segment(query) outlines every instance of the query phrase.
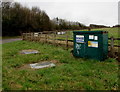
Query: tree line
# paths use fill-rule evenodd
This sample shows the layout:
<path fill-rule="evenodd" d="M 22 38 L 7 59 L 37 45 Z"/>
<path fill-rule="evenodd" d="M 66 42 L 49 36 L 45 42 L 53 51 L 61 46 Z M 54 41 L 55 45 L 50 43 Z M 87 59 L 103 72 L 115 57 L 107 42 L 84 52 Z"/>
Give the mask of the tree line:
<path fill-rule="evenodd" d="M 78 22 L 68 21 L 67 20 L 58 18 L 59 17 L 52 19 L 50 19 L 46 12 L 37 7 L 32 7 L 30 10 L 29 8 L 24 6 L 24 7 L 19 3 L 6 2 L 2 2 L 2 35 L 5 36 L 14 36 L 19 35 L 23 32 L 39 32 L 46 31 L 63 30 L 73 30 L 86 29 L 90 27 L 87 27 L 87 26 L 83 24 Z"/>

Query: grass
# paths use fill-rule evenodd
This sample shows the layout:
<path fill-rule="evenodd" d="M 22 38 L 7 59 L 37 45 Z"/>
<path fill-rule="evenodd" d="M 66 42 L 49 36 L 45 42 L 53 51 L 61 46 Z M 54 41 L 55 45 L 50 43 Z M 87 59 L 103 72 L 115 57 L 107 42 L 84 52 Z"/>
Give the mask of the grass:
<path fill-rule="evenodd" d="M 108 37 L 111 37 L 112 36 L 117 38 L 120 37 L 120 35 L 118 35 L 119 30 L 118 27 L 114 27 L 116 28 L 101 28 L 95 29 L 91 29 L 91 31 L 101 30 L 106 31 L 108 31 Z M 83 31 L 87 31 L 89 30 L 85 30 Z"/>
<path fill-rule="evenodd" d="M 88 59 L 74 58 L 70 52 L 70 48 L 68 51 L 61 47 L 56 47 L 52 45 L 38 43 L 34 42 L 21 41 L 17 41 L 15 42 L 7 43 L 3 44 L 3 71 L 3 75 L 2 73 L 3 79 L 3 90 L 117 90 L 118 84 L 118 65 L 116 60 L 111 58 L 108 59 L 103 62 Z M 26 64 L 45 61 L 49 61 L 51 60 L 55 60 L 59 61 L 59 64 L 56 64 L 56 67 L 40 69 L 38 70 L 32 70 L 22 69 L 21 71 L 20 67 Z M 40 51 L 40 54 L 23 55 L 18 53 L 24 49 L 34 49 Z"/>
<path fill-rule="evenodd" d="M 118 35 L 120 30 L 119 29 L 118 27 L 114 28 L 101 28 L 95 29 L 91 29 L 91 31 L 100 31 L 98 30 L 108 31 L 108 36 L 109 38 L 113 36 L 115 38 L 120 38 L 120 35 Z M 67 34 L 69 35 L 68 40 L 73 40 L 73 31 L 69 31 Z M 62 35 L 58 35 L 57 38 L 58 39 L 64 39 L 65 41 L 66 37 L 65 36 L 66 34 Z M 118 45 L 120 42 L 119 40 L 116 40 L 114 41 L 115 45 Z M 85 30 L 74 30 L 77 31 L 88 31 L 88 29 L 83 29 Z M 110 39 L 108 42 L 110 43 Z M 63 36 L 64 36 L 64 37 L 63 38 Z"/>
<path fill-rule="evenodd" d="M 108 37 L 111 37 L 112 36 L 116 38 L 120 37 L 120 35 L 118 35 L 120 30 L 118 29 L 120 28 L 116 27 L 114 28 L 101 28 L 95 29 L 91 29 L 91 31 L 98 31 L 96 30 L 100 31 L 98 30 L 107 31 L 108 31 Z M 82 30 L 73 30 L 76 31 L 88 31 L 88 29 L 84 29 Z M 67 34 L 69 35 L 73 35 L 73 31 L 71 31 Z M 65 33 L 65 35 L 66 35 L 66 34 Z"/>
<path fill-rule="evenodd" d="M 116 27 L 117 28 L 106 28 L 96 29 L 92 29 L 92 31 L 95 30 L 101 30 L 108 31 L 108 36 L 109 38 L 113 36 L 115 38 L 120 38 L 120 35 L 118 35 L 120 30 Z M 119 40 L 115 40 L 114 42 L 117 46 L 120 41 Z M 110 44 L 110 39 L 109 42 Z"/>

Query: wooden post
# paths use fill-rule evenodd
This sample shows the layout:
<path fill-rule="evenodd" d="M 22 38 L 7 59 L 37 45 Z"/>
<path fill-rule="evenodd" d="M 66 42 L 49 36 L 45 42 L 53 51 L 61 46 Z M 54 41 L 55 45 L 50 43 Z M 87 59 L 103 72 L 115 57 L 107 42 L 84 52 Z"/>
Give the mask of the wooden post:
<path fill-rule="evenodd" d="M 45 32 L 45 43 L 47 43 L 47 34 Z"/>
<path fill-rule="evenodd" d="M 27 31 L 26 34 L 25 40 L 27 40 Z"/>
<path fill-rule="evenodd" d="M 31 32 L 29 32 L 29 41 L 31 41 Z"/>
<path fill-rule="evenodd" d="M 49 32 L 47 32 L 47 43 L 49 43 Z"/>
<path fill-rule="evenodd" d="M 28 32 L 28 41 L 30 41 L 30 32 Z"/>
<path fill-rule="evenodd" d="M 88 31 L 91 31 L 91 29 L 92 28 L 88 27 Z"/>
<path fill-rule="evenodd" d="M 43 45 L 45 41 L 45 36 L 43 31 L 42 35 L 43 37 L 42 36 L 43 41 Z"/>
<path fill-rule="evenodd" d="M 36 38 L 35 33 L 34 31 L 34 40 L 36 43 Z"/>
<path fill-rule="evenodd" d="M 36 35 L 36 43 L 38 40 L 38 35 Z"/>
<path fill-rule="evenodd" d="M 29 32 L 27 32 L 27 41 L 29 41 Z"/>
<path fill-rule="evenodd" d="M 24 40 L 26 40 L 26 31 L 24 34 Z"/>
<path fill-rule="evenodd" d="M 58 46 L 58 42 L 57 38 L 58 34 L 58 29 L 56 32 L 56 37 L 55 38 L 56 42 L 56 46 Z"/>
<path fill-rule="evenodd" d="M 43 31 L 41 34 L 41 41 L 43 44 L 43 40 L 44 42 L 42 35 L 43 37 Z"/>
<path fill-rule="evenodd" d="M 43 32 L 41 32 L 40 35 L 40 42 L 43 43 Z"/>
<path fill-rule="evenodd" d="M 39 42 L 39 31 L 38 33 L 37 42 Z"/>
<path fill-rule="evenodd" d="M 44 38 L 43 43 L 45 43 L 46 38 L 44 37 L 46 37 L 44 32 L 43 35 L 44 36 L 43 40 Z"/>
<path fill-rule="evenodd" d="M 33 35 L 33 42 L 35 40 L 34 37 L 34 32 L 32 33 Z"/>
<path fill-rule="evenodd" d="M 30 42 L 32 38 L 31 39 L 32 35 L 30 31 Z"/>
<path fill-rule="evenodd" d="M 29 32 L 27 32 L 27 41 L 29 41 Z"/>
<path fill-rule="evenodd" d="M 31 31 L 30 33 L 30 42 L 31 40 Z"/>
<path fill-rule="evenodd" d="M 41 40 L 41 31 L 39 34 L 39 43 Z"/>
<path fill-rule="evenodd" d="M 53 36 L 54 40 L 54 46 L 56 43 L 56 32 L 54 32 L 54 38 Z"/>
<path fill-rule="evenodd" d="M 24 33 L 22 33 L 22 40 L 24 40 Z"/>
<path fill-rule="evenodd" d="M 33 32 L 31 32 L 31 41 L 33 41 Z"/>
<path fill-rule="evenodd" d="M 32 42 L 32 32 L 30 33 L 31 39 Z"/>
<path fill-rule="evenodd" d="M 35 33 L 33 33 L 33 39 L 34 37 L 33 41 L 35 42 L 36 40 Z"/>
<path fill-rule="evenodd" d="M 66 48 L 68 51 L 68 32 L 66 32 Z"/>
<path fill-rule="evenodd" d="M 110 50 L 111 55 L 110 53 L 111 57 L 113 57 L 115 56 L 114 49 L 114 39 L 112 35 L 111 39 Z"/>

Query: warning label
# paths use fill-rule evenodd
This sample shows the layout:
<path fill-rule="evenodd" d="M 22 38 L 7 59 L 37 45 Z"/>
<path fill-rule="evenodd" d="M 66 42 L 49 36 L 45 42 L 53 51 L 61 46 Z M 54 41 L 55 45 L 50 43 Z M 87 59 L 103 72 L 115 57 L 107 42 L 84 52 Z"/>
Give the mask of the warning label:
<path fill-rule="evenodd" d="M 88 41 L 88 47 L 93 47 L 98 48 L 98 42 L 94 41 Z"/>
<path fill-rule="evenodd" d="M 89 39 L 94 39 L 94 35 L 89 35 Z"/>
<path fill-rule="evenodd" d="M 76 35 L 76 42 L 79 43 L 84 43 L 84 35 Z"/>

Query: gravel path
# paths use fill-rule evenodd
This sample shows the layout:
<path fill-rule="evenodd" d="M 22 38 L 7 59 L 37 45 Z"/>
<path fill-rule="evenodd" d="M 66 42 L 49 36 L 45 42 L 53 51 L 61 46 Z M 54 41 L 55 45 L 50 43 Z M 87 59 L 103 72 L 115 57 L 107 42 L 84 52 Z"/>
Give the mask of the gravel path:
<path fill-rule="evenodd" d="M 21 38 L 15 38 L 11 39 L 3 39 L 1 40 L 0 38 L 0 44 L 1 44 L 7 43 L 15 41 L 22 40 Z"/>

